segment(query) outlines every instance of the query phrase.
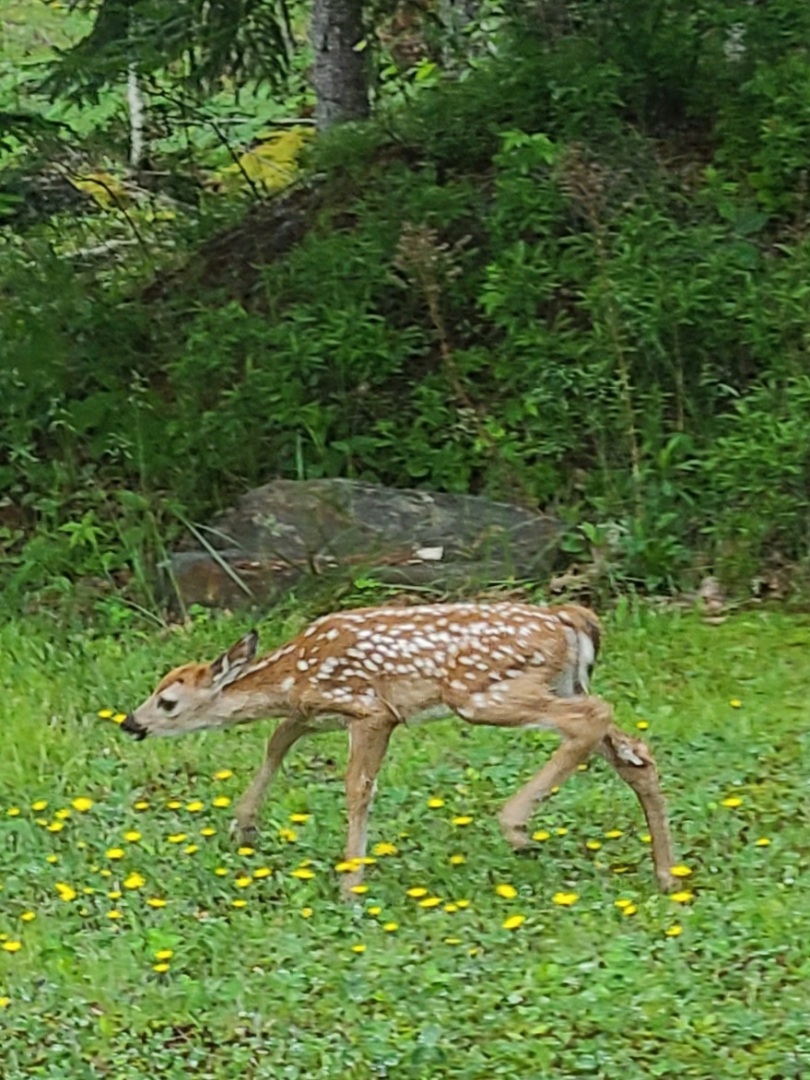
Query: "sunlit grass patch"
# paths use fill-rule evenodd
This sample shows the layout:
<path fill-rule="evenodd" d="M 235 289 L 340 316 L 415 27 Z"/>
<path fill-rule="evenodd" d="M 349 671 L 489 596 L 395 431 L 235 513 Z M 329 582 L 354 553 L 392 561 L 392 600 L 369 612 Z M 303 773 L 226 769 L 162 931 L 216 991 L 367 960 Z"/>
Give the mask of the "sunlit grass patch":
<path fill-rule="evenodd" d="M 634 799 L 597 760 L 540 807 L 531 828 L 537 845 L 531 858 L 516 858 L 503 842 L 495 819 L 498 807 L 549 756 L 554 738 L 478 729 L 471 733 L 451 722 L 398 732 L 380 779 L 367 860 L 344 861 L 343 740 L 327 735 L 296 749 L 270 796 L 255 846 L 238 849 L 229 836 L 230 808 L 260 763 L 267 725 L 175 741 L 133 743 L 95 716 L 96 701 L 137 700 L 158 669 L 199 649 L 191 640 L 148 646 L 134 638 L 123 653 L 94 640 L 92 670 L 66 656 L 55 673 L 44 662 L 28 678 L 32 703 L 12 692 L 11 748 L 0 765 L 4 796 L 0 826 L 0 1007 L 7 1036 L 29 1073 L 44 1051 L 63 1054 L 65 1075 L 85 1075 L 82 1045 L 113 1075 L 124 1074 L 129 1055 L 154 1076 L 169 1057 L 193 1074 L 193 1053 L 206 1054 L 211 1072 L 228 1075 L 260 1045 L 270 1074 L 282 1075 L 292 1058 L 276 1024 L 297 1040 L 295 1062 L 302 1072 L 369 1077 L 381 1069 L 412 1080 L 458 1074 L 456 1046 L 474 1061 L 473 1075 L 539 1076 L 538 1052 L 549 1075 L 600 1074 L 581 1049 L 594 1029 L 612 1074 L 647 1075 L 652 1061 L 668 1074 L 701 1076 L 707 1057 L 740 1062 L 740 1075 L 769 1077 L 770 1056 L 806 1053 L 806 942 L 810 937 L 805 797 L 808 759 L 804 712 L 810 676 L 780 652 L 779 642 L 806 634 L 802 621 L 730 622 L 710 631 L 700 624 L 646 617 L 610 631 L 597 682 L 628 730 L 647 716 L 671 809 L 680 878 L 669 896 L 654 890 L 647 830 Z M 341 882 L 362 865 L 366 876 L 347 904 L 340 899 Z M 754 662 L 768 648 L 771 666 Z M 728 708 L 736 692 L 746 707 Z"/>

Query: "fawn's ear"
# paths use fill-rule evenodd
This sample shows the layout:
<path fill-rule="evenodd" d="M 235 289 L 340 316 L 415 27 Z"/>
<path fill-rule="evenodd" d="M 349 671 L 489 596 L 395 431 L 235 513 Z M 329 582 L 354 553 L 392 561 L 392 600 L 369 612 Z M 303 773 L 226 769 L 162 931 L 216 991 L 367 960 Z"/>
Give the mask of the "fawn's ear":
<path fill-rule="evenodd" d="M 222 687 L 227 685 L 234 681 L 251 661 L 255 655 L 258 642 L 258 634 L 257 630 L 252 630 L 211 663 L 209 670 L 213 684 Z"/>

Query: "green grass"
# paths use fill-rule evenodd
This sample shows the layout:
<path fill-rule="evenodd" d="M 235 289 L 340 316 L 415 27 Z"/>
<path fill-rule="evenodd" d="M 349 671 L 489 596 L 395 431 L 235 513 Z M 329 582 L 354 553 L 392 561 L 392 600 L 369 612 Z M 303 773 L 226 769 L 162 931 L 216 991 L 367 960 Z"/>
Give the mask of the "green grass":
<path fill-rule="evenodd" d="M 228 837 L 229 809 L 212 805 L 215 797 L 235 799 L 257 765 L 269 724 L 175 741 L 132 743 L 97 711 L 136 705 L 166 668 L 182 659 L 215 655 L 242 627 L 219 621 L 163 638 L 131 632 L 121 640 L 14 622 L 0 631 L 0 679 L 5 745 L 0 766 L 0 981 L 3 1078 L 264 1077 L 530 1078 L 551 1077 L 803 1077 L 810 1071 L 810 925 L 807 703 L 810 690 L 810 619 L 773 613 L 742 614 L 713 629 L 688 616 L 625 612 L 613 618 L 596 684 L 629 730 L 646 720 L 668 792 L 679 858 L 691 869 L 688 904 L 655 893 L 642 820 L 632 795 L 599 763 L 570 782 L 539 812 L 535 826 L 551 834 L 531 860 L 513 857 L 497 834 L 495 809 L 541 762 L 555 742 L 544 736 L 469 729 L 453 721 L 396 733 L 372 819 L 372 844 L 386 840 L 397 848 L 368 869 L 368 891 L 353 908 L 339 902 L 336 864 L 343 844 L 342 738 L 324 735 L 296 748 L 264 814 L 260 851 L 238 855 Z M 405 892 L 416 885 L 443 902 L 429 910 Z M 173 950 L 166 973 L 153 970 L 159 950 Z M 559 892 L 579 894 L 570 908 L 554 904 Z M 517 930 L 501 925 L 515 913 L 526 917 Z M 315 873 L 310 880 L 291 876 L 302 864 Z M 266 629 L 266 645 L 284 633 L 277 625 Z M 496 894 L 499 883 L 515 887 L 513 899 Z M 76 797 L 94 800 L 88 811 L 72 807 Z"/>

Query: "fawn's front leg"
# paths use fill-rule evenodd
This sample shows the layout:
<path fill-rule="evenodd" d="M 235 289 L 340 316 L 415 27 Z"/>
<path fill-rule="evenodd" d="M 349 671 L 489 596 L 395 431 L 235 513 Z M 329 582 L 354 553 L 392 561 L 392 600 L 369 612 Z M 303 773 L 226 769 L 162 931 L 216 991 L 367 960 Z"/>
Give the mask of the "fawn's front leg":
<path fill-rule="evenodd" d="M 296 717 L 288 717 L 281 722 L 269 738 L 264 762 L 251 783 L 240 799 L 235 810 L 234 831 L 239 844 L 253 844 L 256 838 L 258 812 L 266 796 L 267 790 L 273 778 L 280 768 L 287 753 L 300 738 L 309 732 L 310 728 L 306 722 Z"/>
<path fill-rule="evenodd" d="M 345 781 L 348 817 L 348 833 L 345 858 L 349 863 L 365 858 L 367 847 L 367 833 L 369 812 L 376 788 L 376 778 L 385 756 L 395 723 L 387 717 L 379 720 L 352 720 L 349 727 L 349 754 Z M 360 883 L 364 874 L 364 864 L 357 862 L 355 868 L 343 875 L 342 888 L 345 899 L 353 899 L 352 887 Z"/>

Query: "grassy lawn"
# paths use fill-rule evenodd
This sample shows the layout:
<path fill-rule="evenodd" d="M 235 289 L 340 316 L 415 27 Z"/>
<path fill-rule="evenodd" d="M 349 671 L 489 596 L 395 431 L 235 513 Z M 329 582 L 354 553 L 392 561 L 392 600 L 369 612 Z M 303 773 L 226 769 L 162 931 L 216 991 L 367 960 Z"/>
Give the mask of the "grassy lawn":
<path fill-rule="evenodd" d="M 598 762 L 567 785 L 537 814 L 538 858 L 515 858 L 497 834 L 495 809 L 540 763 L 555 743 L 548 736 L 467 729 L 453 720 L 396 733 L 372 819 L 372 845 L 383 844 L 354 908 L 340 903 L 336 870 L 344 838 L 341 736 L 321 736 L 296 748 L 266 810 L 260 849 L 237 852 L 228 839 L 229 807 L 256 768 L 270 723 L 175 741 L 132 743 L 97 712 L 137 705 L 162 671 L 187 658 L 213 656 L 244 628 L 222 620 L 163 638 L 131 632 L 119 640 L 12 622 L 0 631 L 0 679 L 6 748 L 0 763 L 0 1022 L 4 1078 L 255 1077 L 539 1078 L 544 1077 L 803 1077 L 810 1073 L 810 909 L 807 706 L 810 690 L 810 618 L 763 612 L 740 614 L 715 628 L 690 615 L 623 612 L 611 620 L 595 688 L 613 702 L 626 728 L 647 725 L 669 796 L 679 859 L 691 872 L 674 898 L 656 894 L 641 815 L 630 792 Z M 265 647 L 294 627 L 264 626 Z"/>

